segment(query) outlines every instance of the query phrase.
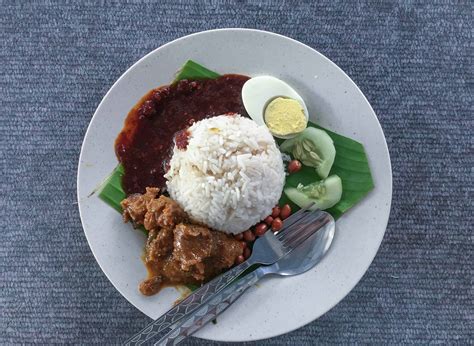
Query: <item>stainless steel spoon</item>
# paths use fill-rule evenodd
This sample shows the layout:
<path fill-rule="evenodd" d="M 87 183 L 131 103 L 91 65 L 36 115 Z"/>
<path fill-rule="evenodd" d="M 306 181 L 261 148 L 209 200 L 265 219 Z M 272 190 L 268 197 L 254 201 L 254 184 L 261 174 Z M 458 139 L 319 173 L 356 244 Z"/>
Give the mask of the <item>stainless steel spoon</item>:
<path fill-rule="evenodd" d="M 270 274 L 282 276 L 290 276 L 302 274 L 315 266 L 328 251 L 332 243 L 335 232 L 335 222 L 331 215 L 324 212 L 326 220 L 325 225 L 294 251 L 277 262 L 269 266 L 262 266 L 225 288 L 220 294 L 210 301 L 204 306 L 189 316 L 184 322 L 180 321 L 179 325 L 158 341 L 155 345 L 176 345 L 214 319 L 222 312 L 226 309 L 248 289 L 263 277 Z"/>

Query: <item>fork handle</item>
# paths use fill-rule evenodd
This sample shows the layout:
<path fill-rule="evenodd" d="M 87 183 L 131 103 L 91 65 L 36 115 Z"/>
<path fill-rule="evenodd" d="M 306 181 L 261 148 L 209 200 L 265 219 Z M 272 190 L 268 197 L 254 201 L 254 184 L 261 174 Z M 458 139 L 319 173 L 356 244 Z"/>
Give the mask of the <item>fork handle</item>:
<path fill-rule="evenodd" d="M 236 282 L 231 284 L 219 293 L 215 294 L 212 298 L 192 313 L 186 318 L 181 319 L 178 323 L 173 326 L 174 328 L 170 331 L 157 342 L 153 345 L 176 345 L 183 341 L 185 338 L 191 335 L 200 329 L 210 321 L 214 319 L 240 297 L 247 289 L 253 285 L 263 276 L 261 271 L 257 270 L 248 274 Z"/>
<path fill-rule="evenodd" d="M 140 345 L 158 334 L 174 324 L 184 317 L 200 307 L 211 297 L 222 290 L 240 274 L 254 264 L 254 263 L 248 260 L 224 273 L 208 283 L 202 286 L 177 305 L 171 309 L 165 314 L 150 324 L 125 342 L 125 345 Z"/>

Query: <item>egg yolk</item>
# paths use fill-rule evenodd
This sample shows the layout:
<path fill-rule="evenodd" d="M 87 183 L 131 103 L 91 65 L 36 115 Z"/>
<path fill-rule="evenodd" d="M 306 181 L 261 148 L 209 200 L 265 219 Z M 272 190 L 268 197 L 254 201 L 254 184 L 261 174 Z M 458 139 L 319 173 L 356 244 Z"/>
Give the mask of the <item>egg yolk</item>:
<path fill-rule="evenodd" d="M 290 98 L 277 97 L 277 98 L 271 101 L 266 108 L 264 114 L 265 123 L 271 132 L 277 135 L 287 135 L 301 132 L 307 127 L 307 120 L 304 113 L 304 109 L 298 101 Z"/>

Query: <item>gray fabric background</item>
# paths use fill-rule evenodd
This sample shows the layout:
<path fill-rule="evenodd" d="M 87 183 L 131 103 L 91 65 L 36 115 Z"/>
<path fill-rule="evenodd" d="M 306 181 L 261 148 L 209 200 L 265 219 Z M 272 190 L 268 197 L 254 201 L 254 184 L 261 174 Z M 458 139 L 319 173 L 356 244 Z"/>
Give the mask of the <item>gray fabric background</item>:
<path fill-rule="evenodd" d="M 209 1 L 196 3 L 166 1 L 158 4 L 147 2 L 52 2 L 0 1 L 1 65 L 1 116 L 0 120 L 1 166 L 0 229 L 1 281 L 0 343 L 118 343 L 150 321 L 120 296 L 98 267 L 86 242 L 80 223 L 76 201 L 76 171 L 81 142 L 87 126 L 98 103 L 116 79 L 139 58 L 164 43 L 187 34 L 211 28 L 232 27 L 260 28 L 290 36 L 319 50 L 342 68 L 358 84 L 373 106 L 385 131 L 392 159 L 394 184 L 392 212 L 384 241 L 371 267 L 356 288 L 335 308 L 318 320 L 290 334 L 264 341 L 258 344 L 371 343 L 473 343 L 473 269 L 472 265 L 473 161 L 473 83 L 472 2 L 377 2 L 282 2 L 278 1 L 238 2 Z M 197 339 L 189 339 L 189 346 L 205 342 Z"/>

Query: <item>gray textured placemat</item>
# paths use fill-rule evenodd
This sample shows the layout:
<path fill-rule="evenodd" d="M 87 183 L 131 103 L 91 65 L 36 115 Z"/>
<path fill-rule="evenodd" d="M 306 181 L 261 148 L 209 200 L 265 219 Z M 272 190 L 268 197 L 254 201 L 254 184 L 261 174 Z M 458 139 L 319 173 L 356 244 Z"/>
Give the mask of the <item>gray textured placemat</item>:
<path fill-rule="evenodd" d="M 76 202 L 76 169 L 82 139 L 95 108 L 114 81 L 140 57 L 166 42 L 189 33 L 217 27 L 249 27 L 270 30 L 295 38 L 317 49 L 339 65 L 362 89 L 377 113 L 386 134 L 392 159 L 394 183 L 392 214 L 382 246 L 370 269 L 353 291 L 335 308 L 318 320 L 292 333 L 265 341 L 259 344 L 367 343 L 414 343 L 473 342 L 473 319 L 472 218 L 473 122 L 472 1 L 435 5 L 410 1 L 402 4 L 392 1 L 352 4 L 348 2 L 330 2 L 314 5 L 310 2 L 230 2 L 208 1 L 190 5 L 180 2 L 85 3 L 1 1 L 0 12 L 1 58 L 0 179 L 1 281 L 0 343 L 118 343 L 150 321 L 120 296 L 98 267 L 88 246 L 81 227 Z M 188 344 L 199 344 L 203 340 L 189 339 Z"/>

